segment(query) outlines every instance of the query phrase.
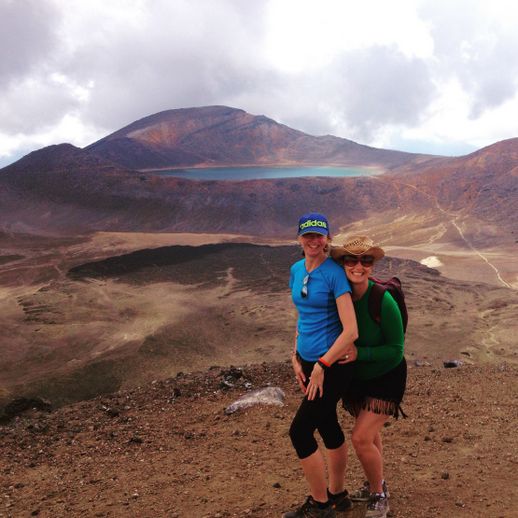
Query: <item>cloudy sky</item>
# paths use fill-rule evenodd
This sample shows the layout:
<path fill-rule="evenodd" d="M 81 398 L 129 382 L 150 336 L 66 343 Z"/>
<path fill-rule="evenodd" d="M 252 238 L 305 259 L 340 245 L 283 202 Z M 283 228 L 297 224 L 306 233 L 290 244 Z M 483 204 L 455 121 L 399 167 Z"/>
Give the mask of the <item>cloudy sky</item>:
<path fill-rule="evenodd" d="M 332 134 L 377 147 L 451 155 L 465 154 L 505 138 L 518 137 L 518 3 L 513 0 L 77 0 L 0 0 L 0 167 L 31 151 L 53 143 L 69 142 L 82 147 L 142 117 L 167 109 L 220 104 L 241 108 L 253 114 L 262 114 L 313 135 Z"/>

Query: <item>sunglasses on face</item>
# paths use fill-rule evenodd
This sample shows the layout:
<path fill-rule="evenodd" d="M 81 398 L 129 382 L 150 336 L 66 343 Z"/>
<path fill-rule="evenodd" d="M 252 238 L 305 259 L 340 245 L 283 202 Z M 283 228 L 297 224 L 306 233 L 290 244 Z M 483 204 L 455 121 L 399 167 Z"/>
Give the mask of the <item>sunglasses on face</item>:
<path fill-rule="evenodd" d="M 374 261 L 374 257 L 369 255 L 361 256 L 346 255 L 343 259 L 344 265 L 350 267 L 354 267 L 359 261 L 363 267 L 364 266 L 369 267 L 373 265 Z"/>
<path fill-rule="evenodd" d="M 302 298 L 306 298 L 308 295 L 308 288 L 309 274 L 304 277 L 301 292 L 301 296 Z"/>

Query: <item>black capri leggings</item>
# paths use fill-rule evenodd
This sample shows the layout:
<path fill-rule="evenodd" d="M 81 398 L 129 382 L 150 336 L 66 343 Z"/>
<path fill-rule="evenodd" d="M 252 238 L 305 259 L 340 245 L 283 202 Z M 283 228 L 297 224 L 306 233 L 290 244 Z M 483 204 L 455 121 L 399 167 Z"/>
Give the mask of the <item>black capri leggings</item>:
<path fill-rule="evenodd" d="M 335 363 L 331 368 L 326 369 L 324 377 L 323 396 L 310 401 L 305 396 L 291 424 L 289 433 L 293 445 L 299 458 L 303 459 L 313 454 L 318 448 L 314 435 L 315 429 L 319 432 L 327 449 L 336 449 L 344 443 L 345 439 L 343 432 L 338 422 L 336 407 L 338 401 L 351 382 L 353 363 L 341 364 Z M 308 362 L 299 357 L 306 378 L 306 387 L 315 362 Z"/>

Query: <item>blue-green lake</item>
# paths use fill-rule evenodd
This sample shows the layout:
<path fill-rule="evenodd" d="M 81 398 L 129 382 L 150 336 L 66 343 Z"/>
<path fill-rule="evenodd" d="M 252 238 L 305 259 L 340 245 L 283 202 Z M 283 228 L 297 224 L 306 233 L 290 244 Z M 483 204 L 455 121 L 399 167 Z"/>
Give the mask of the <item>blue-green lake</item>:
<path fill-rule="evenodd" d="M 382 171 L 372 168 L 356 168 L 334 167 L 318 166 L 320 167 L 244 167 L 222 168 L 203 168 L 159 171 L 154 171 L 153 174 L 172 176 L 195 180 L 233 180 L 272 179 L 307 177 L 346 177 L 369 176 L 380 174 Z"/>

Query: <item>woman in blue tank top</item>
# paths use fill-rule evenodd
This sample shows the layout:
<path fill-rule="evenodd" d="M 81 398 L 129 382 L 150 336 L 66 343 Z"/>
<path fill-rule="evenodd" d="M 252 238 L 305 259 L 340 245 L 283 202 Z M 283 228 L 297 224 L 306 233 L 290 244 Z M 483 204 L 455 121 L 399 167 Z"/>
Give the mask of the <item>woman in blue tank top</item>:
<path fill-rule="evenodd" d="M 304 398 L 291 424 L 290 437 L 299 458 L 310 489 L 310 495 L 300 508 L 284 514 L 284 518 L 294 518 L 307 516 L 329 518 L 335 517 L 335 509 L 342 512 L 351 506 L 345 486 L 346 452 L 345 437 L 339 424 L 336 411 L 337 403 L 352 378 L 352 364 L 339 364 L 337 360 L 353 352 L 353 343 L 357 336 L 357 326 L 351 296 L 351 288 L 342 268 L 327 255 L 330 241 L 329 223 L 323 214 L 313 213 L 302 216 L 299 221 L 298 239 L 303 251 L 304 258 L 292 265 L 290 273 L 290 286 L 293 300 L 298 312 L 298 317 L 292 359 L 295 376 L 304 394 Z M 321 436 L 327 451 L 329 481 L 327 481 L 325 461 L 314 437 L 316 429 Z"/>

